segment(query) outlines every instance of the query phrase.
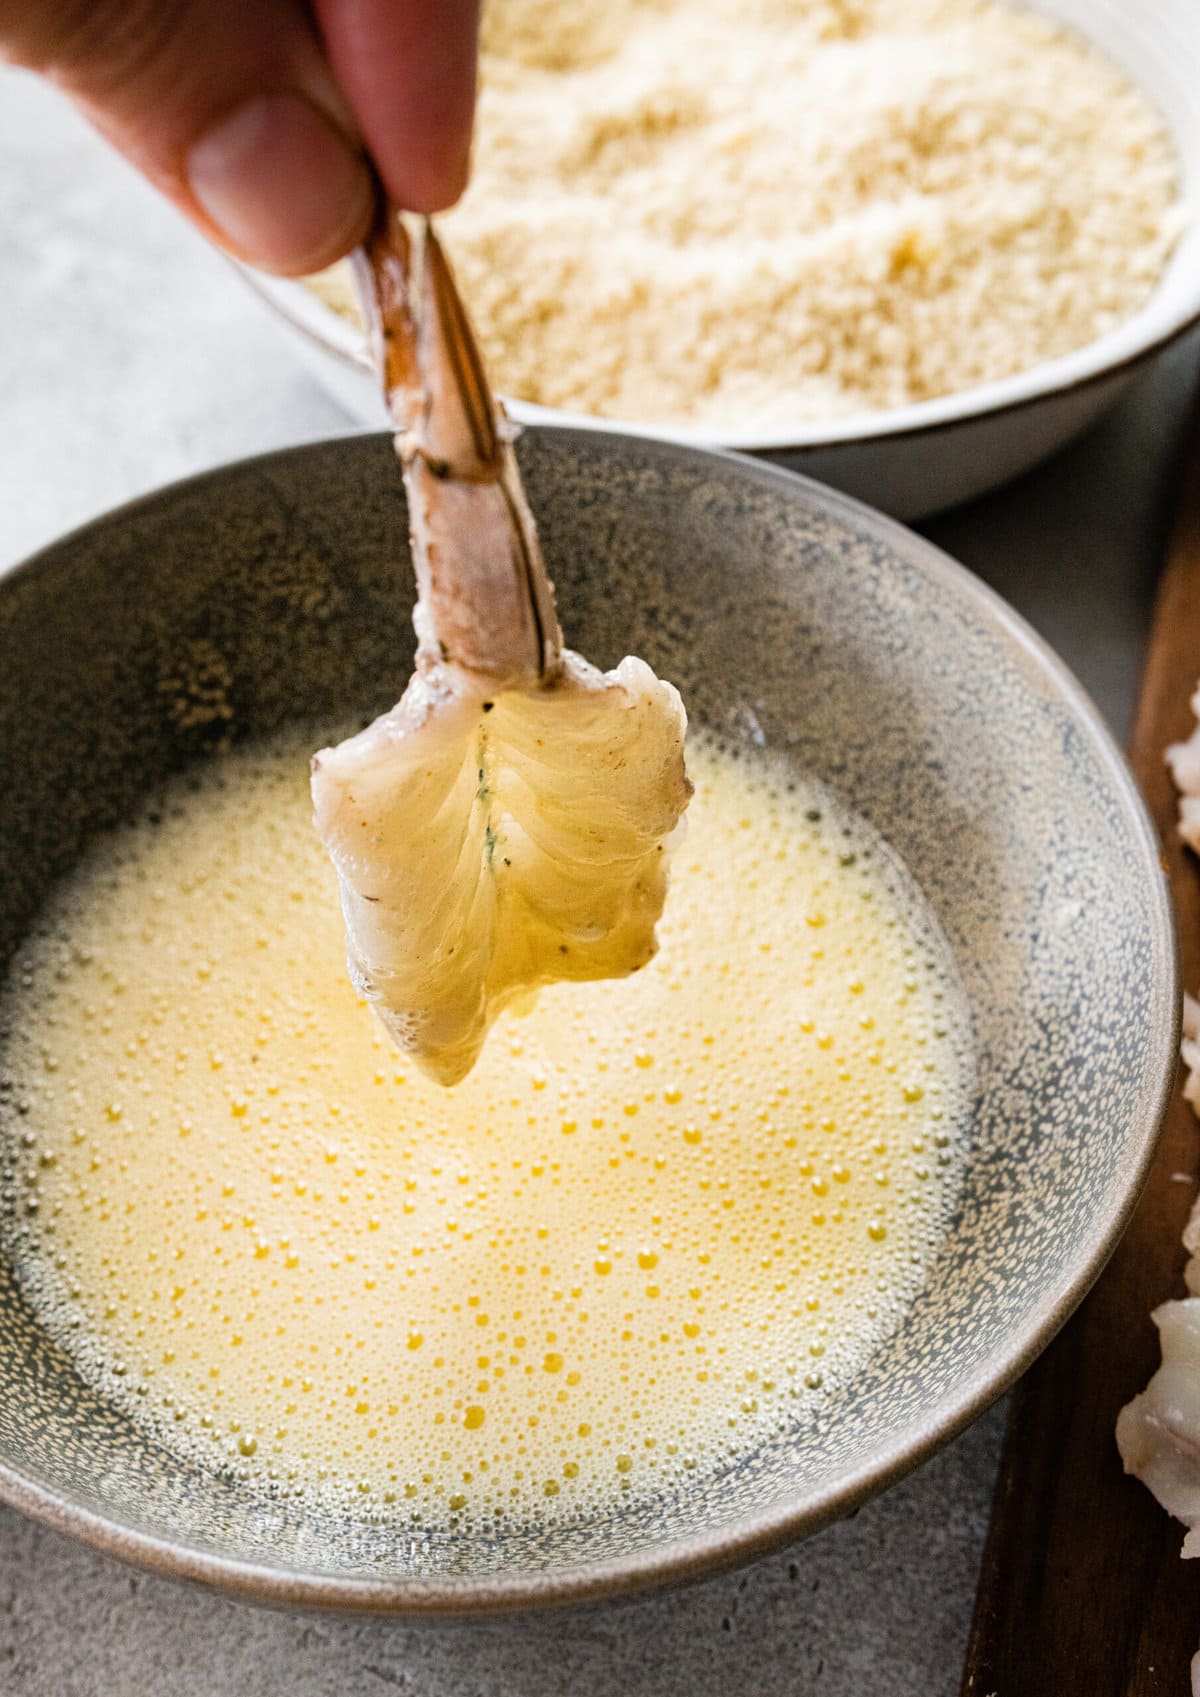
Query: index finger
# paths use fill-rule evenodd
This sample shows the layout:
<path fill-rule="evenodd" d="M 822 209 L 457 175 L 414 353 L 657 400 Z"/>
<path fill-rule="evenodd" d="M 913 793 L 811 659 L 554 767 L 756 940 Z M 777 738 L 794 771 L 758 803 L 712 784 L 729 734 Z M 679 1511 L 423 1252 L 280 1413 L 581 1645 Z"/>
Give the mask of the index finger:
<path fill-rule="evenodd" d="M 459 196 L 467 183 L 477 75 L 479 0 L 312 0 L 333 68 L 390 197 L 400 206 L 420 213 L 448 208 Z"/>

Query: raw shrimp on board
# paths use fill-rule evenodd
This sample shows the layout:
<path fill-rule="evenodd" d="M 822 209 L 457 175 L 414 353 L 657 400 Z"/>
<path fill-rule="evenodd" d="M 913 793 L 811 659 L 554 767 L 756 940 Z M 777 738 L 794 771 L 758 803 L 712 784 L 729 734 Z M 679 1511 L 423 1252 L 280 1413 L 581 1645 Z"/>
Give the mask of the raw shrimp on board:
<path fill-rule="evenodd" d="M 1187 1296 L 1161 1304 L 1151 1315 L 1160 1335 L 1161 1364 L 1144 1390 L 1121 1409 L 1116 1426 L 1117 1443 L 1125 1470 L 1142 1481 L 1165 1509 L 1189 1528 L 1182 1545 L 1183 1557 L 1200 1557 L 1200 1197 L 1196 1199 L 1182 1239 L 1189 1256 L 1184 1272 Z M 1198 722 L 1188 740 L 1167 747 L 1165 757 L 1180 796 L 1178 829 L 1183 842 L 1200 855 L 1200 686 L 1190 700 Z M 1184 1069 L 1183 1096 L 1200 1115 L 1200 1001 L 1184 993 L 1181 1052 Z M 1198 1651 L 1191 1664 L 1192 1697 L 1200 1697 L 1200 1655 Z"/>
<path fill-rule="evenodd" d="M 427 220 L 413 228 L 389 211 L 355 261 L 404 477 L 417 582 L 415 671 L 399 703 L 360 733 L 312 758 L 313 821 L 338 871 L 351 977 L 396 1043 L 436 1080 L 452 1086 L 474 1065 L 492 1022 L 504 1008 L 553 980 L 623 977 L 649 962 L 666 893 L 669 850 L 692 792 L 684 767 L 686 716 L 677 691 L 634 656 L 606 674 L 563 646 L 552 593 L 512 447 L 514 431 L 491 393 L 477 344 L 438 240 Z"/>
<path fill-rule="evenodd" d="M 1189 1255 L 1184 1275 L 1188 1296 L 1159 1305 L 1152 1317 L 1160 1333 L 1162 1363 L 1145 1390 L 1122 1409 L 1115 1429 L 1124 1467 L 1146 1484 L 1161 1504 L 1189 1528 L 1183 1543 L 1184 1557 L 1200 1555 L 1200 1199 L 1197 1200 L 1182 1238 Z"/>
<path fill-rule="evenodd" d="M 1186 741 L 1170 745 L 1166 751 L 1166 759 L 1176 786 L 1180 793 L 1179 810 L 1179 828 L 1181 837 L 1195 852 L 1200 853 L 1200 687 L 1191 697 L 1191 705 L 1198 722 L 1191 735 Z"/>

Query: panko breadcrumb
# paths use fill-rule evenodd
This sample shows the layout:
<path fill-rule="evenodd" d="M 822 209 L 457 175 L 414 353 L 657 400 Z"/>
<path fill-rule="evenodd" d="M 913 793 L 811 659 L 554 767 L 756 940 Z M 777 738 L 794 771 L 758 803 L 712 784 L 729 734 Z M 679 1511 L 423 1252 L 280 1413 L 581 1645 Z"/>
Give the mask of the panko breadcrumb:
<path fill-rule="evenodd" d="M 760 432 L 932 399 L 1017 372 L 1077 348 L 1119 325 L 1148 300 L 1184 224 L 1173 145 L 1162 118 L 1128 78 L 1082 39 L 1040 17 L 982 0 L 605 0 L 494 0 L 486 14 L 475 174 L 467 195 L 442 229 L 502 392 L 553 407 L 659 424 Z M 336 271 L 313 284 L 330 305 L 353 312 L 348 276 Z"/>

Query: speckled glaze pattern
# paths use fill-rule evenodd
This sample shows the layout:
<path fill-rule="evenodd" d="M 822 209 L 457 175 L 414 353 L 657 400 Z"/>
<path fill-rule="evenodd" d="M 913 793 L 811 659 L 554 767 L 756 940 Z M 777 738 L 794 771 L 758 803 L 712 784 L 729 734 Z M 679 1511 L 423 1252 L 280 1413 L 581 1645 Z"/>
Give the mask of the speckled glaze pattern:
<path fill-rule="evenodd" d="M 1076 684 L 1003 603 L 917 537 L 812 483 L 735 458 L 617 436 L 538 429 L 523 439 L 520 457 L 571 643 L 605 667 L 634 651 L 681 687 L 693 721 L 773 752 L 835 788 L 895 846 L 923 887 L 953 948 L 974 1019 L 978 1083 L 964 1193 L 925 1290 L 894 1337 L 811 1422 L 677 1496 L 545 1534 L 421 1534 L 328 1516 L 170 1457 L 92 1393 L 31 1317 L 10 1258 L 0 1257 L 0 1496 L 117 1554 L 270 1601 L 420 1611 L 486 1610 L 610 1593 L 698 1574 L 797 1536 L 849 1509 L 947 1440 L 1011 1380 L 1070 1312 L 1110 1252 L 1140 1185 L 1174 1069 L 1178 999 L 1173 932 L 1153 834 L 1119 756 Z M 359 435 L 223 469 L 133 504 L 68 537 L 0 585 L 0 732 L 9 778 L 0 830 L 0 961 L 8 961 L 53 880 L 162 778 L 225 744 L 269 732 L 286 720 L 378 711 L 400 694 L 413 653 L 403 494 L 388 438 Z M 0 1097 L 0 1136 L 19 1136 L 23 1117 L 11 1091 Z"/>

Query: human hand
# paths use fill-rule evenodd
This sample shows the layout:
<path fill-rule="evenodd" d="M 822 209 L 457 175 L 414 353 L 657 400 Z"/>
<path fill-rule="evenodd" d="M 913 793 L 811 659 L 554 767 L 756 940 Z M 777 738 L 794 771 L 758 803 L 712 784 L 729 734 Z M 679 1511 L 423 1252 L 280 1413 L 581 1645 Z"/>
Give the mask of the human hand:
<path fill-rule="evenodd" d="M 372 216 L 376 191 L 370 161 L 393 202 L 412 211 L 436 211 L 454 203 L 466 184 L 475 90 L 479 0 L 0 0 L 0 56 L 42 74 L 66 92 L 92 123 L 204 232 L 230 252 L 267 270 L 296 275 L 333 262 L 361 239 Z"/>

